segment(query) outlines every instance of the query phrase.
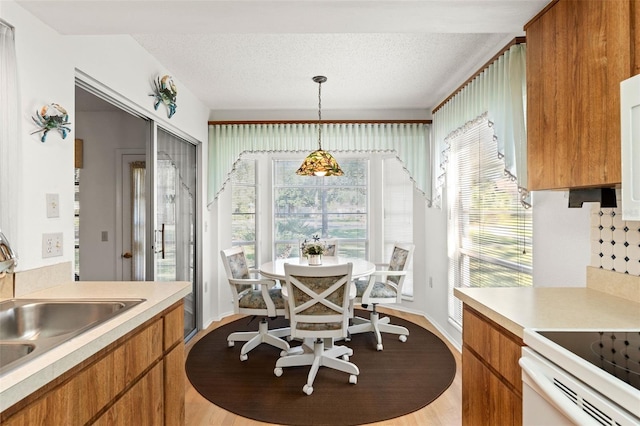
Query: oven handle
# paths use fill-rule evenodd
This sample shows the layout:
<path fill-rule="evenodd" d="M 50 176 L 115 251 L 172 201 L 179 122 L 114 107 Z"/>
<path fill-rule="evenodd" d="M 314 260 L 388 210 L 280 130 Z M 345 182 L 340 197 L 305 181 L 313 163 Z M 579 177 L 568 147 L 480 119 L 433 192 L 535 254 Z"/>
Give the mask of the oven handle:
<path fill-rule="evenodd" d="M 576 424 L 584 425 L 597 424 L 594 419 L 585 413 L 575 404 L 570 401 L 561 391 L 551 384 L 550 380 L 543 374 L 537 366 L 538 362 L 530 358 L 520 357 L 519 363 L 523 370 L 540 389 L 558 410 L 559 410 L 567 417 Z"/>

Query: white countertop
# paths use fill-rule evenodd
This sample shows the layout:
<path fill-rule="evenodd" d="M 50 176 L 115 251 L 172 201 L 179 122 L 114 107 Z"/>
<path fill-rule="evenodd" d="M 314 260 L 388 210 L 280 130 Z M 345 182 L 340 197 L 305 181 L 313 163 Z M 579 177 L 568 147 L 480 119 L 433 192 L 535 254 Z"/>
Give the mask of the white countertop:
<path fill-rule="evenodd" d="M 30 361 L 0 377 L 0 412 L 6 409 L 123 336 L 183 298 L 191 292 L 191 284 L 187 282 L 75 282 L 24 295 L 19 297 L 23 299 L 59 299 L 63 298 L 96 299 L 140 298 L 146 300 L 108 321 L 62 344 L 43 355 Z"/>
<path fill-rule="evenodd" d="M 502 326 L 522 339 L 524 328 L 550 328 L 595 329 L 605 328 L 620 330 L 640 329 L 640 303 L 638 303 L 588 288 L 573 288 L 480 288 L 454 289 L 454 295 L 463 302 Z"/>

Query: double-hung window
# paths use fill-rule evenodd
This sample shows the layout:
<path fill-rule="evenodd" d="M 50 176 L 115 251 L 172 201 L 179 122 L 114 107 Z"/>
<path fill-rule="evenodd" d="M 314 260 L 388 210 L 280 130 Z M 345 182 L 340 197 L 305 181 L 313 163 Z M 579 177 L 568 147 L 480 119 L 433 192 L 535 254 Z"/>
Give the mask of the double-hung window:
<path fill-rule="evenodd" d="M 231 177 L 232 201 L 231 223 L 232 225 L 232 242 L 234 246 L 243 246 L 250 267 L 256 267 L 257 240 L 256 242 L 257 231 L 256 208 L 257 208 L 256 163 L 256 159 L 242 159 L 237 162 L 235 170 Z"/>
<path fill-rule="evenodd" d="M 531 209 L 523 206 L 516 181 L 504 173 L 504 162 L 498 155 L 494 132 L 486 119 L 476 121 L 462 133 L 449 139 L 450 151 L 447 173 L 447 200 L 449 212 L 448 234 L 449 238 L 449 316 L 454 322 L 461 324 L 462 313 L 461 302 L 453 296 L 453 287 L 503 287 L 532 286 L 532 226 Z"/>
<path fill-rule="evenodd" d="M 368 245 L 368 161 L 365 157 L 355 158 L 342 157 L 340 165 L 344 172 L 344 176 L 320 177 L 298 176 L 296 171 L 300 165 L 300 160 L 273 159 L 273 223 L 274 229 L 273 248 L 275 257 L 297 257 L 299 241 L 317 236 L 323 239 L 339 239 L 338 255 L 360 258 L 366 258 Z"/>

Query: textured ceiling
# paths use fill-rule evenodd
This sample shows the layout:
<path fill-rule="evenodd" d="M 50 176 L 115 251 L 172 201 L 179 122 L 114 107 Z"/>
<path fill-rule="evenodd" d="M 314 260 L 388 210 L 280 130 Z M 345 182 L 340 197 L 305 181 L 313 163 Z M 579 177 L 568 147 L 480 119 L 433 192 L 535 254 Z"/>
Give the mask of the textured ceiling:
<path fill-rule="evenodd" d="M 158 1 L 37 1 L 23 0 L 18 3 L 62 34 L 129 34 L 167 69 L 159 72 L 171 74 L 180 86 L 186 87 L 213 111 L 212 116 L 245 110 L 312 110 L 317 108 L 317 85 L 311 79 L 315 74 L 329 77 L 322 89 L 323 110 L 431 110 L 515 36 L 523 35 L 522 27 L 547 4 L 549 0 L 359 0 L 308 1 L 304 0 Z"/>

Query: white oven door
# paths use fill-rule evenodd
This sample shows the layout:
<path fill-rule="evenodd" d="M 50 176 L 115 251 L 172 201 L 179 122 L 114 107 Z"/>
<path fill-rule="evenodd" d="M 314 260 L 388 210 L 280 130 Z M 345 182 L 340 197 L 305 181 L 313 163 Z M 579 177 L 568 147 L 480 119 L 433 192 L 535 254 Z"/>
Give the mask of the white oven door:
<path fill-rule="evenodd" d="M 595 391 L 573 376 L 525 346 L 522 350 L 522 357 L 519 362 L 522 368 L 523 390 L 523 426 L 562 425 L 638 425 L 640 420 L 607 398 Z"/>

